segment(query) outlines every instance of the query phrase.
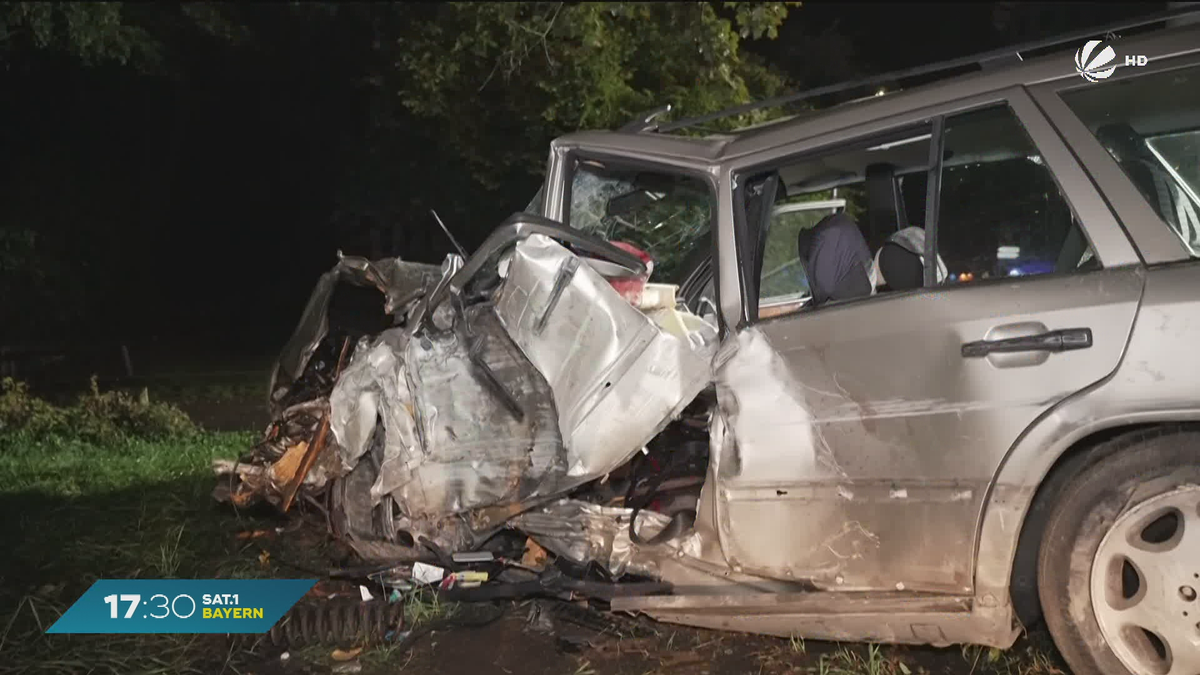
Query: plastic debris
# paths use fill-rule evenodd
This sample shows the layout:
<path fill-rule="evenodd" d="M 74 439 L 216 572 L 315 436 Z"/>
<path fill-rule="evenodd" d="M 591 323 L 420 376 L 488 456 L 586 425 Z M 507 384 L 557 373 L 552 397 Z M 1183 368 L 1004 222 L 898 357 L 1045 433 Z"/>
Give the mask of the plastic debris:
<path fill-rule="evenodd" d="M 440 585 L 441 589 L 445 590 L 453 588 L 474 588 L 479 586 L 488 581 L 489 577 L 488 572 L 476 571 L 464 571 L 462 572 L 455 572 L 443 578 Z"/>
<path fill-rule="evenodd" d="M 415 562 L 413 566 L 412 571 L 414 580 L 428 584 L 437 584 L 442 581 L 445 575 L 445 570 L 440 567 L 419 562 Z"/>
<path fill-rule="evenodd" d="M 454 553 L 451 557 L 453 562 L 463 564 L 492 562 L 495 558 L 494 554 L 489 551 L 477 551 L 473 552 L 462 552 Z"/>

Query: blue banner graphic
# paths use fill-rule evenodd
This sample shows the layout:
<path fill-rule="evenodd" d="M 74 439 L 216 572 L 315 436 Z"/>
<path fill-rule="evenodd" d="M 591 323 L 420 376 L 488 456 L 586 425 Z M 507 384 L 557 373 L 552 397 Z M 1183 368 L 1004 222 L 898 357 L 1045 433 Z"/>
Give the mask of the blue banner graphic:
<path fill-rule="evenodd" d="M 313 579 L 213 580 L 153 580 L 135 579 L 121 580 L 103 579 L 96 582 L 48 629 L 47 633 L 262 633 L 267 631 L 317 582 Z"/>

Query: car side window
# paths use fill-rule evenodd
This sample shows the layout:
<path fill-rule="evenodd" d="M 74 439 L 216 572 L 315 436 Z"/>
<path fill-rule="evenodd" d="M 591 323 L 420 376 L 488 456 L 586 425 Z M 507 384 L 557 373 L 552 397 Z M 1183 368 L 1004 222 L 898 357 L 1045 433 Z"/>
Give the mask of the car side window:
<path fill-rule="evenodd" d="M 1154 211 L 1168 224 L 1193 256 L 1200 255 L 1200 65 L 1186 68 L 1153 73 L 1080 87 L 1063 93 L 1062 99 L 1107 150 Z"/>
<path fill-rule="evenodd" d="M 813 228 L 822 218 L 845 209 L 846 199 L 821 199 L 779 204 L 773 207 L 764 247 L 759 286 L 760 302 L 760 316 L 783 310 L 794 304 L 803 304 L 810 296 L 810 290 L 804 266 L 797 253 L 797 242 L 801 231 Z"/>
<path fill-rule="evenodd" d="M 765 319 L 794 313 L 806 308 L 870 296 L 875 290 L 874 253 L 891 234 L 910 225 L 898 191 L 903 175 L 928 172 L 930 135 L 927 124 L 853 142 L 830 152 L 751 172 L 745 180 L 749 186 L 774 177 L 777 183 L 769 205 L 753 203 L 764 195 L 747 190 L 744 206 L 747 219 L 762 218 L 751 225 L 759 238 L 755 261 L 758 284 L 758 317 Z"/>
<path fill-rule="evenodd" d="M 919 290 L 925 286 L 925 232 L 933 127 L 925 125 L 876 136 L 777 167 L 762 167 L 748 174 L 748 183 L 779 177 L 769 220 L 757 226 L 767 228 L 758 256 L 758 317 L 764 319 L 869 296 Z M 1085 272 L 1100 266 L 1084 230 L 1041 155 L 1011 108 L 1005 103 L 944 118 L 942 162 L 931 169 L 941 172 L 936 240 L 936 285 L 1057 273 Z M 747 194 L 745 207 L 748 219 L 764 210 Z"/>
<path fill-rule="evenodd" d="M 979 281 L 987 278 L 1027 276 L 1090 269 L 1098 264 L 1082 231 L 1050 171 L 1013 111 L 1006 105 L 999 105 L 946 118 L 937 233 L 937 253 L 947 271 L 947 283 Z"/>

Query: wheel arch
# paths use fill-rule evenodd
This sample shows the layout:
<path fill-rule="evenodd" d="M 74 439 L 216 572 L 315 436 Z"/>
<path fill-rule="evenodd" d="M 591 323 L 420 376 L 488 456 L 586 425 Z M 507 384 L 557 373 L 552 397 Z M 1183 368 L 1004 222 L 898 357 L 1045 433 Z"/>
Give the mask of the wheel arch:
<path fill-rule="evenodd" d="M 976 600 L 985 606 L 1001 606 L 1007 601 L 1012 603 L 1016 616 L 1026 625 L 1040 618 L 1037 593 L 1036 562 L 1041 539 L 1055 494 L 1074 476 L 1108 454 L 1104 448 L 1119 449 L 1122 445 L 1109 442 L 1125 436 L 1155 430 L 1164 433 L 1186 430 L 1200 430 L 1200 408 L 1195 409 L 1153 412 L 1132 412 L 1066 423 L 1070 416 L 1060 410 L 1040 422 L 1018 444 L 999 470 L 983 509 L 976 563 Z M 1048 424 L 1056 433 L 1048 433 Z"/>

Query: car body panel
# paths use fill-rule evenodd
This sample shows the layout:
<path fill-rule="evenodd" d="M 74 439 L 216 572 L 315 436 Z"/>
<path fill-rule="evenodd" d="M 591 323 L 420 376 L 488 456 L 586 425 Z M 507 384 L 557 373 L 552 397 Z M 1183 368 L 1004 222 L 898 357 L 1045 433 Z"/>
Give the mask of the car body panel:
<path fill-rule="evenodd" d="M 1098 432 L 1149 424 L 1200 422 L 1200 401 L 1194 384 L 1200 380 L 1200 354 L 1195 348 L 1195 337 L 1200 329 L 1200 303 L 1195 290 L 1200 287 L 1200 261 L 1152 267 L 1145 271 L 1146 281 L 1137 319 L 1117 372 L 1061 402 L 1031 425 L 1007 454 L 993 481 L 993 489 L 985 504 L 984 517 L 980 530 L 977 575 L 978 596 L 1006 597 L 1013 556 L 1025 513 L 1036 489 L 1058 459 L 1078 442 Z"/>
<path fill-rule="evenodd" d="M 736 436 L 736 461 L 718 478 L 720 534 L 731 563 L 764 576 L 810 578 L 821 588 L 855 590 L 903 589 L 963 593 L 972 590 L 974 543 L 980 508 L 998 464 L 1023 430 L 1052 405 L 1115 370 L 1133 324 L 1141 291 L 1141 275 L 1135 267 L 1059 277 L 1051 276 L 899 294 L 827 307 L 760 323 L 739 333 L 736 353 L 718 372 L 724 409 Z M 1032 332 L 1090 326 L 1096 339 L 1091 349 L 1039 355 L 1035 361 L 1004 361 L 1018 354 L 963 358 L 960 347 L 1006 326 L 1033 321 Z"/>

